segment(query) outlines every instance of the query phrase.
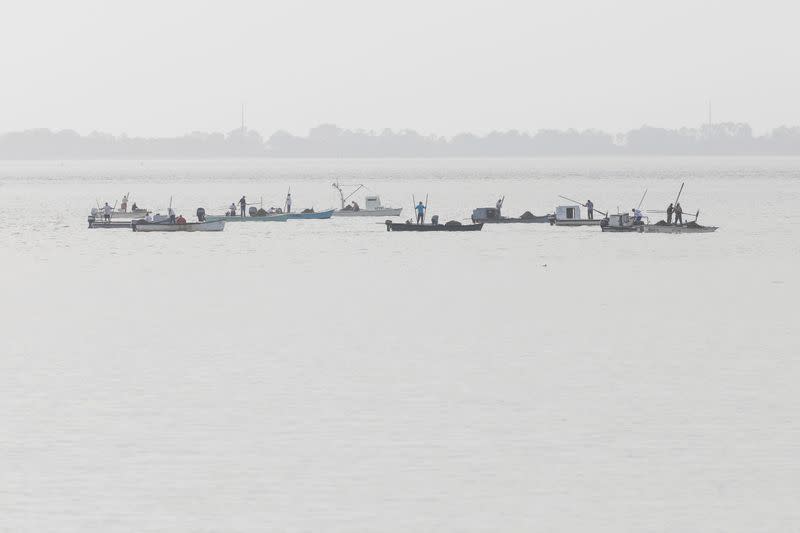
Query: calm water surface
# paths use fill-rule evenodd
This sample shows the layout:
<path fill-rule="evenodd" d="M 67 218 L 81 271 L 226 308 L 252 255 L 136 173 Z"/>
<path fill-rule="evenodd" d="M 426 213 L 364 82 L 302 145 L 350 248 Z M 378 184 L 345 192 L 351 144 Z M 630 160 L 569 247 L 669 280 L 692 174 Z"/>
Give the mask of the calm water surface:
<path fill-rule="evenodd" d="M 800 160 L 796 159 L 608 159 L 310 161 L 0 162 L 0 295 L 0 532 L 496 531 L 783 532 L 800 528 L 798 441 L 800 437 L 800 304 Z M 296 208 L 336 206 L 332 182 L 361 183 L 409 216 L 412 196 L 429 199 L 430 213 L 457 220 L 505 195 L 505 214 L 552 212 L 561 195 L 592 200 L 600 210 L 630 210 L 648 189 L 644 208 L 663 209 L 686 181 L 681 201 L 688 213 L 701 209 L 700 222 L 722 227 L 715 235 L 602 234 L 597 228 L 498 225 L 470 234 L 391 234 L 375 218 L 230 225 L 218 234 L 138 234 L 128 231 L 88 231 L 84 219 L 96 201 L 112 203 L 128 191 L 139 205 L 164 212 L 170 201 L 189 218 L 200 205 L 216 213 L 241 196 L 279 206 L 290 186 Z"/>

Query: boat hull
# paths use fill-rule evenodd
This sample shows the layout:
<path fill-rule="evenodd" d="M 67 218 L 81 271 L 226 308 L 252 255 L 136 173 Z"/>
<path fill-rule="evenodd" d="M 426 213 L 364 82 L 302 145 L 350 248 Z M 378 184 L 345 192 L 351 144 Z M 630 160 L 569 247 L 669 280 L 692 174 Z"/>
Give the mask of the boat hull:
<path fill-rule="evenodd" d="M 151 223 L 143 221 L 137 221 L 132 224 L 133 231 L 140 232 L 205 232 L 224 231 L 225 221 L 216 221 L 180 224 L 170 223 Z"/>
<path fill-rule="evenodd" d="M 237 216 L 216 215 L 206 216 L 206 221 L 209 222 L 255 222 L 284 222 L 288 220 L 289 216 L 286 214 L 273 214 L 275 215 L 257 216 L 249 216 L 245 217 Z"/>
<path fill-rule="evenodd" d="M 338 210 L 333 213 L 333 216 L 340 217 L 369 217 L 400 216 L 403 208 L 383 208 L 381 209 L 372 209 L 374 210 L 361 209 L 357 211 L 349 210 Z"/>
<path fill-rule="evenodd" d="M 443 224 L 424 224 L 402 223 L 392 223 L 392 221 L 386 220 L 387 231 L 427 232 L 458 232 L 481 231 L 484 223 L 451 225 Z"/>
<path fill-rule="evenodd" d="M 616 226 L 612 226 L 602 225 L 601 228 L 602 232 L 618 233 L 629 232 L 636 232 L 641 233 L 645 231 L 645 225 L 636 225 Z"/>
<path fill-rule="evenodd" d="M 100 219 L 96 219 L 90 216 L 88 219 L 88 227 L 91 229 L 131 229 L 132 225 L 132 220 L 116 220 L 106 221 L 101 218 Z"/>
<path fill-rule="evenodd" d="M 556 226 L 570 227 L 587 226 L 598 226 L 602 224 L 603 219 L 571 219 L 563 220 L 553 219 L 550 223 Z"/>
<path fill-rule="evenodd" d="M 288 213 L 287 215 L 288 219 L 295 220 L 320 219 L 327 219 L 331 218 L 334 212 L 334 209 L 330 209 L 328 210 L 311 213 Z"/>
<path fill-rule="evenodd" d="M 664 233 L 668 234 L 691 233 L 709 233 L 714 232 L 719 228 L 715 226 L 705 226 L 695 225 L 691 226 L 687 225 L 667 225 L 651 224 L 645 226 L 644 232 L 649 233 Z"/>
<path fill-rule="evenodd" d="M 546 223 L 551 222 L 551 215 L 544 215 L 542 216 L 535 216 L 528 218 L 509 218 L 503 217 L 499 219 L 473 219 L 474 223 L 504 224 L 527 224 Z"/>

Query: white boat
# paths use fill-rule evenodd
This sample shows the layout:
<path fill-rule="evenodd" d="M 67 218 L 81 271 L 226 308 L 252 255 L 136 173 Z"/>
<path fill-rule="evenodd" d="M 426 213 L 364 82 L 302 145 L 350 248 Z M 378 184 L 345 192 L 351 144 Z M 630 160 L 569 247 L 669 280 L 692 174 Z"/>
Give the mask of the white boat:
<path fill-rule="evenodd" d="M 361 217 L 389 217 L 398 216 L 402 213 L 402 208 L 398 208 L 386 207 L 381 205 L 380 197 L 376 195 L 366 196 L 363 209 L 354 202 L 350 205 L 346 205 L 346 201 L 350 198 L 364 186 L 360 185 L 352 192 L 345 197 L 342 190 L 338 183 L 331 184 L 339 193 L 341 200 L 341 209 L 337 210 L 332 214 L 336 216 Z"/>
<path fill-rule="evenodd" d="M 600 226 L 603 220 L 602 218 L 590 219 L 585 219 L 581 218 L 581 207 L 578 205 L 571 205 L 567 206 L 558 206 L 554 217 L 550 219 L 551 225 L 562 226 Z"/>
<path fill-rule="evenodd" d="M 223 231 L 225 226 L 225 221 L 213 221 L 189 223 L 150 222 L 139 220 L 132 223 L 133 231 L 140 232 L 200 232 Z"/>

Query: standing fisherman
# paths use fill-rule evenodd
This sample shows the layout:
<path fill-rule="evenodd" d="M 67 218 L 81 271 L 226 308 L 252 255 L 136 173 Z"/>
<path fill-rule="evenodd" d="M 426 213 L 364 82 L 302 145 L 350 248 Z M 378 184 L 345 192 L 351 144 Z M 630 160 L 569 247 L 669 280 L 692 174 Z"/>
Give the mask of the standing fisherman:
<path fill-rule="evenodd" d="M 286 209 L 286 213 L 291 213 L 291 209 L 292 203 L 291 193 L 289 192 L 287 195 L 285 205 Z"/>
<path fill-rule="evenodd" d="M 424 224 L 425 209 L 426 209 L 421 200 L 416 207 L 417 214 L 416 223 L 419 224 Z"/>
<path fill-rule="evenodd" d="M 243 219 L 246 215 L 246 205 L 247 205 L 245 197 L 243 195 L 239 202 L 240 206 L 240 215 Z"/>
<path fill-rule="evenodd" d="M 168 209 L 169 222 L 173 225 L 176 221 L 176 218 L 175 213 L 171 205 Z"/>
<path fill-rule="evenodd" d="M 675 220 L 675 224 L 677 225 L 681 225 L 683 224 L 682 217 L 682 208 L 680 204 L 681 203 L 676 203 L 674 208 Z"/>
<path fill-rule="evenodd" d="M 588 218 L 589 220 L 593 220 L 594 206 L 593 202 L 591 200 L 587 200 L 585 207 L 587 208 Z"/>
<path fill-rule="evenodd" d="M 104 218 L 104 221 L 109 222 L 110 222 L 113 209 L 108 203 L 109 202 L 105 202 L 105 204 L 102 209 Z"/>
<path fill-rule="evenodd" d="M 672 218 L 674 210 L 673 204 L 671 202 L 668 207 L 666 211 L 667 217 L 667 221 L 666 219 L 667 224 L 671 224 L 672 222 Z"/>
<path fill-rule="evenodd" d="M 128 196 L 128 194 L 125 194 L 122 199 L 120 207 L 120 211 L 125 212 L 127 212 Z"/>
<path fill-rule="evenodd" d="M 501 211 L 504 200 L 504 198 L 501 198 L 497 200 L 496 204 L 497 218 L 501 218 Z"/>

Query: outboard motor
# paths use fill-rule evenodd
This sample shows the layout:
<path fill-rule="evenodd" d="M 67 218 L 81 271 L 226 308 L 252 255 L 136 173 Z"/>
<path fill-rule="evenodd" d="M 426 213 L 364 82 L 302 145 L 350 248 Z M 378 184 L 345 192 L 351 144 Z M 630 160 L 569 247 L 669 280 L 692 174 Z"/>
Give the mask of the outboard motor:
<path fill-rule="evenodd" d="M 196 212 L 196 215 L 199 222 L 204 222 L 206 217 L 206 212 L 204 208 L 203 207 L 199 207 Z"/>
<path fill-rule="evenodd" d="M 433 226 L 438 225 L 439 221 L 439 216 L 437 215 L 433 215 L 431 218 L 431 222 Z"/>

